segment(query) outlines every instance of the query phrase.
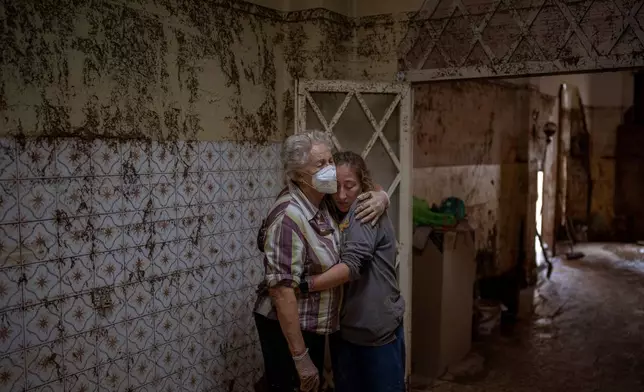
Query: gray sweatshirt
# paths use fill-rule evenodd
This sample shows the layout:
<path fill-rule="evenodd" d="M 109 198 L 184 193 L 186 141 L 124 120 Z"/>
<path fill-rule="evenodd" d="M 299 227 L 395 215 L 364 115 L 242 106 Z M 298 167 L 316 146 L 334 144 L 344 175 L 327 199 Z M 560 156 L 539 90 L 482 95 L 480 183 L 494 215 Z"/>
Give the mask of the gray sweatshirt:
<path fill-rule="evenodd" d="M 395 339 L 395 331 L 402 323 L 405 306 L 404 300 L 400 293 L 395 266 L 397 252 L 395 231 L 391 221 L 385 213 L 375 226 L 363 224 L 355 218 L 356 202 L 339 225 L 342 231 L 341 261 L 350 268 L 350 282 L 345 285 L 340 325 L 341 335 L 345 340 L 358 345 L 377 346 L 389 343 Z"/>

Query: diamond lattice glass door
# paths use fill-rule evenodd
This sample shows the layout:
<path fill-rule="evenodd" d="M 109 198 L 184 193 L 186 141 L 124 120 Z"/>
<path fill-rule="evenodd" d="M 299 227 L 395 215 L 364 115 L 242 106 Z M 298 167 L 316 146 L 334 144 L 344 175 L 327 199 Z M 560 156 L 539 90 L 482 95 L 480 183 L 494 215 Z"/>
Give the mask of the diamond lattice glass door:
<path fill-rule="evenodd" d="M 406 337 L 407 347 L 411 347 L 411 338 L 409 334 L 411 301 L 411 240 L 412 234 L 411 193 L 412 156 L 410 122 L 411 114 L 411 90 L 408 83 L 385 83 L 317 80 L 300 80 L 297 85 L 296 116 L 295 132 L 302 132 L 315 129 L 325 131 L 331 136 L 338 150 L 349 150 L 362 154 L 375 181 L 388 191 L 391 203 L 388 213 L 396 229 L 398 244 L 398 257 L 399 285 L 407 303 L 407 312 L 405 316 Z M 408 350 L 408 366 L 410 350 Z"/>

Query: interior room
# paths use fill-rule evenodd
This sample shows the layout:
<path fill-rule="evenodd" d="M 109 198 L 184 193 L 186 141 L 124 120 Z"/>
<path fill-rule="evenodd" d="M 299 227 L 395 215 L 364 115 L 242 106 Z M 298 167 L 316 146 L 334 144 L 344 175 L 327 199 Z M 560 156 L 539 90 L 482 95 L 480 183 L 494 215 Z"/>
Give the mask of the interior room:
<path fill-rule="evenodd" d="M 24 0 L 0 4 L 0 391 L 86 392 L 93 391 L 266 391 L 265 366 L 253 316 L 257 288 L 265 277 L 264 256 L 256 241 L 259 228 L 284 185 L 282 143 L 288 136 L 315 129 L 329 133 L 336 149 L 361 153 L 376 181 L 389 195 L 388 215 L 396 231 L 398 284 L 404 300 L 405 382 L 407 391 L 644 391 L 644 242 L 643 172 L 644 10 L 640 1 L 353 0 L 135 0 Z M 332 378 L 321 390 L 333 391 Z"/>
<path fill-rule="evenodd" d="M 633 92 L 640 78 L 637 73 L 623 71 L 587 74 L 577 74 L 524 78 L 438 82 L 413 85 L 415 133 L 414 156 L 414 195 L 436 203 L 451 195 L 463 195 L 469 222 L 474 230 L 479 298 L 494 299 L 505 306 L 500 324 L 517 326 L 515 319 L 533 320 L 532 328 L 520 321 L 514 333 L 529 335 L 534 356 L 519 365 L 515 361 L 519 351 L 502 345 L 489 349 L 484 342 L 474 343 L 482 350 L 493 350 L 486 359 L 504 363 L 514 371 L 480 387 L 484 390 L 493 386 L 502 390 L 509 379 L 532 378 L 541 387 L 555 388 L 559 380 L 544 384 L 540 379 L 535 360 L 554 360 L 568 350 L 592 351 L 611 342 L 590 343 L 598 333 L 590 328 L 575 350 L 572 342 L 582 324 L 611 324 L 617 314 L 597 306 L 618 307 L 605 302 L 618 292 L 627 297 L 642 271 L 638 261 L 641 248 L 631 236 L 639 235 L 633 225 L 640 208 L 630 208 L 619 188 L 637 195 L 637 182 L 628 178 L 634 154 L 626 151 L 636 139 L 634 111 L 638 104 Z M 471 382 L 472 372 L 483 372 L 482 357 L 476 355 L 452 366 L 428 366 L 427 375 L 460 379 Z M 586 372 L 595 372 L 595 364 L 581 360 L 578 366 L 574 360 L 566 367 L 581 386 Z M 621 327 L 612 331 L 616 344 L 625 340 L 639 348 L 639 343 L 629 339 L 629 321 L 624 320 Z M 443 293 L 450 298 L 442 301 L 443 318 L 456 318 L 454 294 Z M 452 347 L 433 354 L 437 358 L 453 355 L 470 347 Z M 557 335 L 565 336 L 570 345 L 557 348 L 549 342 Z M 443 341 L 452 339 L 456 329 L 453 323 L 443 327 Z M 610 274 L 621 276 L 614 287 L 603 286 Z M 460 390 L 447 382 L 431 390 Z M 427 344 L 426 351 L 439 344 L 416 337 Z M 549 280 L 546 263 L 552 263 L 554 271 Z M 428 277 L 415 280 L 414 290 Z M 624 309 L 635 306 L 629 299 Z M 594 383 L 599 378 L 586 377 Z"/>

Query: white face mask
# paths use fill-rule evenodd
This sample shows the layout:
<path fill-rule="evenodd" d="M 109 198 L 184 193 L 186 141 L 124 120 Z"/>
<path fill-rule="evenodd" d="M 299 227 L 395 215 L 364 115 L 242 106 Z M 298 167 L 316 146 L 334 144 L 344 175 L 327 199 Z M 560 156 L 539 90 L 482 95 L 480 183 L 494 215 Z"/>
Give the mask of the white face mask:
<path fill-rule="evenodd" d="M 334 165 L 328 165 L 321 169 L 313 175 L 312 184 L 314 189 L 321 193 L 328 194 L 333 194 L 337 192 L 337 186 L 336 169 Z"/>

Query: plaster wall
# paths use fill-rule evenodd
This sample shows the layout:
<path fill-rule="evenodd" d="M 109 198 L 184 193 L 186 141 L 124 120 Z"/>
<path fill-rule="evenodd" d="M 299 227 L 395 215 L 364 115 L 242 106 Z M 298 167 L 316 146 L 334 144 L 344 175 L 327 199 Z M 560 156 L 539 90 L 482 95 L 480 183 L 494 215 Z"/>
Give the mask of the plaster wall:
<path fill-rule="evenodd" d="M 555 101 L 527 87 L 495 82 L 464 81 L 460 82 L 441 82 L 414 86 L 415 105 L 414 112 L 414 123 L 416 138 L 414 154 L 414 195 L 436 204 L 450 195 L 464 199 L 471 224 L 475 227 L 478 256 L 482 270 L 487 274 L 504 273 L 516 265 L 522 246 L 526 251 L 527 263 L 531 263 L 534 243 L 534 204 L 536 200 L 536 172 L 542 142 L 540 133 L 533 136 L 533 125 L 538 129 L 549 119 Z M 522 223 L 524 227 L 524 238 L 519 236 Z"/>

